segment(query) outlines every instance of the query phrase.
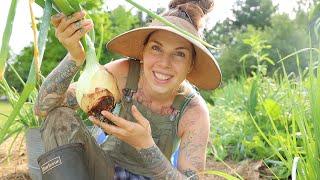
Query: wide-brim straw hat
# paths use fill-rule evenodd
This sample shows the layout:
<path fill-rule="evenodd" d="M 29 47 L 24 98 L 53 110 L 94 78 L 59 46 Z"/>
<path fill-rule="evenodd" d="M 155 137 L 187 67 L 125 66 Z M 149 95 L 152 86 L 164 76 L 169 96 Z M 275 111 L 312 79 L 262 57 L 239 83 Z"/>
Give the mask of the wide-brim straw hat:
<path fill-rule="evenodd" d="M 222 77 L 221 76 L 221 72 L 218 64 L 213 56 L 207 48 L 203 44 L 196 40 L 156 20 L 155 20 L 146 27 L 137 28 L 126 32 L 115 37 L 106 44 L 107 49 L 111 51 L 125 56 L 134 58 L 141 59 L 141 53 L 144 47 L 144 43 L 147 37 L 153 32 L 160 30 L 168 31 L 176 34 L 189 41 L 194 47 L 196 55 L 192 71 L 188 74 L 186 79 L 191 83 L 201 89 L 207 90 L 211 90 L 216 88 L 220 85 Z M 181 18 L 174 16 L 163 16 L 163 18 L 194 35 L 200 38 L 200 36 L 198 32 L 192 24 L 185 20 Z"/>

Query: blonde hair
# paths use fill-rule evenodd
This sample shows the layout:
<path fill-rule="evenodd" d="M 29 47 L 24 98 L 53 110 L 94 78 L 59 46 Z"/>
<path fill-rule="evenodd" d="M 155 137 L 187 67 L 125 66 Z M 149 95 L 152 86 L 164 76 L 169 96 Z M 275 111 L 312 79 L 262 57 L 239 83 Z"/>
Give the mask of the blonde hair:
<path fill-rule="evenodd" d="M 178 95 L 182 95 L 186 97 L 191 93 L 193 92 L 197 92 L 197 88 L 187 80 L 184 80 L 179 87 L 178 92 L 177 90 L 178 94 Z"/>

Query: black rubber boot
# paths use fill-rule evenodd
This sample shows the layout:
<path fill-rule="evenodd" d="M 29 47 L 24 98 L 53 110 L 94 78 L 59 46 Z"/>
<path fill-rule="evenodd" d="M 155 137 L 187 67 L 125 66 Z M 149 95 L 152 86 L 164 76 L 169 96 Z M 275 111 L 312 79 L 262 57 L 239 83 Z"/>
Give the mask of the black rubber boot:
<path fill-rule="evenodd" d="M 71 144 L 67 144 L 53 149 L 40 156 L 38 159 L 38 163 L 40 167 L 42 174 L 42 179 L 45 180 L 89 180 L 89 176 L 88 169 L 85 162 L 86 160 L 82 143 L 73 143 Z"/>

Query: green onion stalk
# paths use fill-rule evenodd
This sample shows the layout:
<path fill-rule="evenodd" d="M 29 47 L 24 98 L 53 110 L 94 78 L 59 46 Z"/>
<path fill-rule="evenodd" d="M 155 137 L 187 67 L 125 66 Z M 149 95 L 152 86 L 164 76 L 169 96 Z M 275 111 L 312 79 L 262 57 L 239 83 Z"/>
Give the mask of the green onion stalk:
<path fill-rule="evenodd" d="M 13 22 L 16 12 L 16 8 L 18 0 L 12 0 L 11 3 L 8 15 L 4 32 L 2 38 L 2 43 L 0 53 L 0 81 L 4 79 L 5 65 L 8 57 L 9 49 L 9 43 L 12 32 Z"/>
<path fill-rule="evenodd" d="M 20 111 L 23 107 L 25 103 L 30 97 L 30 95 L 34 93 L 36 89 L 37 79 L 37 75 L 35 65 L 35 59 L 33 59 L 31 67 L 29 73 L 27 81 L 21 94 L 17 102 L 14 106 L 12 111 L 7 120 L 4 124 L 0 132 L 0 144 L 5 141 L 6 137 L 8 137 L 8 133 L 10 133 L 10 128 L 14 123 L 17 116 L 18 115 L 20 115 Z M 38 65 L 40 68 L 42 60 L 44 52 L 46 39 L 50 25 L 50 20 L 52 8 L 52 1 L 50 0 L 46 0 L 45 5 L 44 14 L 42 18 L 38 40 L 39 48 L 39 57 Z M 11 24 L 7 24 L 6 29 Z M 11 17 L 9 16 L 7 22 Z M 9 11 L 12 12 L 14 11 Z"/>

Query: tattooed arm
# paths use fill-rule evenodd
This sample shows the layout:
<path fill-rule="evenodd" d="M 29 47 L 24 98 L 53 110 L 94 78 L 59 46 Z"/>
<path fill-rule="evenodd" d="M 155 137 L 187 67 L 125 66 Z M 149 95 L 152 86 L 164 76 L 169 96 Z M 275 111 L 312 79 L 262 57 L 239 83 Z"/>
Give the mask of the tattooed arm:
<path fill-rule="evenodd" d="M 144 162 L 145 167 L 149 169 L 152 173 L 154 179 L 166 179 L 170 180 L 185 179 L 196 180 L 200 179 L 199 171 L 200 172 L 204 171 L 206 158 L 206 150 L 210 127 L 208 110 L 205 103 L 200 96 L 196 96 L 190 103 L 179 124 L 178 134 L 181 138 L 180 146 L 179 150 L 178 169 L 179 170 L 175 169 L 162 153 L 156 145 L 153 145 L 152 147 L 144 149 L 140 149 L 139 152 Z"/>
<path fill-rule="evenodd" d="M 72 61 L 68 54 L 60 63 L 47 77 L 40 88 L 39 92 L 34 108 L 35 114 L 40 117 L 46 117 L 48 113 L 53 109 L 57 107 L 66 106 L 75 109 L 79 106 L 78 105 L 75 96 L 75 84 L 70 84 L 73 78 L 78 71 L 79 67 L 73 59 Z"/>

